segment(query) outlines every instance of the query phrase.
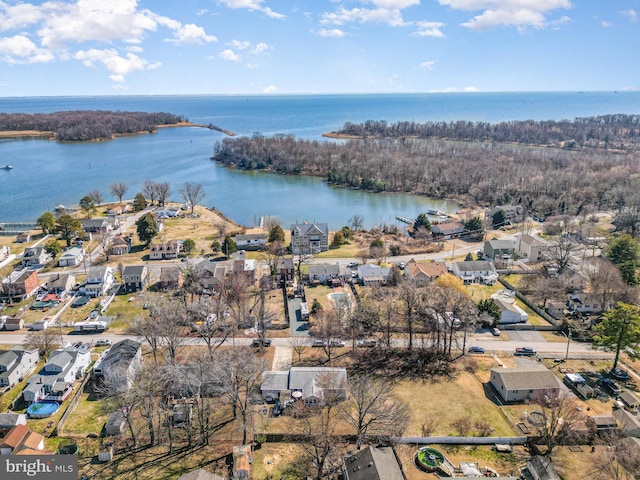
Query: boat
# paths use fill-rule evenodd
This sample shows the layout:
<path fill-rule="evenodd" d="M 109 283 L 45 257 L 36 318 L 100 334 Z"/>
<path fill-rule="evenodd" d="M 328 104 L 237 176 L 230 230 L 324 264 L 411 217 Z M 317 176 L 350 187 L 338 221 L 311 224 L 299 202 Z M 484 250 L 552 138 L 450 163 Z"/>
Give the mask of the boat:
<path fill-rule="evenodd" d="M 7 170 L 12 170 L 13 168 L 13 166 L 11 165 L 4 165 L 2 168 L 2 169 Z"/>

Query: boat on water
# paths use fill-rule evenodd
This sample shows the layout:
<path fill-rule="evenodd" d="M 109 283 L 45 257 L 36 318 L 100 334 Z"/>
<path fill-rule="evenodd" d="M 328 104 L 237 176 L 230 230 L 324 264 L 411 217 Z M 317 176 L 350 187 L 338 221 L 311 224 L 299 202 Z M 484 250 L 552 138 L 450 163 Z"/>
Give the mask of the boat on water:
<path fill-rule="evenodd" d="M 13 166 L 11 165 L 4 165 L 2 168 L 2 169 L 7 170 L 12 170 L 13 168 Z"/>

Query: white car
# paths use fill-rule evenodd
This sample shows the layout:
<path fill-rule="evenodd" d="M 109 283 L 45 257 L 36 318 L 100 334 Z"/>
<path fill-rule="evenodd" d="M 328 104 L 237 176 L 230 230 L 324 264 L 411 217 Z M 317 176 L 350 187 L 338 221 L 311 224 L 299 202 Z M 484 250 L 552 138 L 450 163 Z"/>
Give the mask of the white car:
<path fill-rule="evenodd" d="M 342 340 L 336 339 L 332 339 L 329 341 L 329 345 L 332 347 L 345 347 L 346 343 Z"/>
<path fill-rule="evenodd" d="M 348 268 L 354 268 L 358 266 L 358 263 L 354 261 L 350 262 L 347 265 Z"/>

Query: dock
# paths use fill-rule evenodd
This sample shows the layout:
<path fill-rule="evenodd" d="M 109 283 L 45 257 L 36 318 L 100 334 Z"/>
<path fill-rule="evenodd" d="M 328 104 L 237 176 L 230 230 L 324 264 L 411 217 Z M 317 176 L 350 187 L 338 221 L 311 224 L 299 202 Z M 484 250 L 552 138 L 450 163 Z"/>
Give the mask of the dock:
<path fill-rule="evenodd" d="M 395 218 L 400 221 L 409 225 L 413 225 L 414 224 L 414 220 L 412 219 L 410 219 L 401 215 L 397 214 Z"/>

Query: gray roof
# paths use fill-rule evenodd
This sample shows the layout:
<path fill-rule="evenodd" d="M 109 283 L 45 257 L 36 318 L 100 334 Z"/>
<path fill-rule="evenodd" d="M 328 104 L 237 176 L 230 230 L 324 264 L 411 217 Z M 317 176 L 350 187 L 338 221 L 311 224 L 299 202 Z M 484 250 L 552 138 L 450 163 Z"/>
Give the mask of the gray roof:
<path fill-rule="evenodd" d="M 358 276 L 362 279 L 376 277 L 380 277 L 384 279 L 389 277 L 391 273 L 391 268 L 387 267 L 380 267 L 376 265 L 369 264 L 365 264 L 358 267 Z"/>
<path fill-rule="evenodd" d="M 3 370 L 6 369 L 16 361 L 20 356 L 20 352 L 12 350 L 7 350 L 3 351 L 0 351 L 0 366 L 5 367 Z"/>
<path fill-rule="evenodd" d="M 490 244 L 494 250 L 499 249 L 503 250 L 510 249 L 515 249 L 515 241 L 511 240 L 505 240 L 496 239 L 492 240 L 488 240 L 486 243 Z"/>
<path fill-rule="evenodd" d="M 4 413 L 0 413 L 0 429 L 10 428 L 16 425 L 21 424 L 26 425 L 26 418 L 25 414 L 20 414 L 8 412 Z"/>
<path fill-rule="evenodd" d="M 462 262 L 456 262 L 455 264 L 460 272 L 490 271 L 494 271 L 495 268 L 492 262 L 486 261 L 464 261 Z"/>
<path fill-rule="evenodd" d="M 328 235 L 328 223 L 308 223 L 304 224 L 291 224 L 291 231 L 297 230 L 299 235 L 307 235 L 313 233 L 318 233 Z"/>
<path fill-rule="evenodd" d="M 501 378 L 507 390 L 535 390 L 560 388 L 561 384 L 553 372 L 541 367 L 537 366 L 526 368 L 492 368 L 491 373 L 497 373 Z"/>
<path fill-rule="evenodd" d="M 345 368 L 331 367 L 293 367 L 290 369 L 289 382 L 289 390 L 301 390 L 304 398 L 315 396 L 323 388 L 318 384 L 323 377 L 331 377 L 330 383 L 338 389 L 342 383 L 342 388 L 346 388 L 347 373 Z"/>
<path fill-rule="evenodd" d="M 128 365 L 137 354 L 141 347 L 141 343 L 135 341 L 130 339 L 125 339 L 111 346 L 108 352 L 101 361 L 105 364 L 111 364 L 115 362 L 119 363 L 121 365 Z"/>
<path fill-rule="evenodd" d="M 625 390 L 620 394 L 620 398 L 626 405 L 631 406 L 640 405 L 640 398 L 630 391 L 629 390 Z"/>
<path fill-rule="evenodd" d="M 125 421 L 124 414 L 120 411 L 115 411 L 110 414 L 106 423 L 106 427 L 113 426 L 118 427 Z"/>
<path fill-rule="evenodd" d="M 237 241 L 258 240 L 262 239 L 266 240 L 266 234 L 264 233 L 256 233 L 252 234 L 236 234 L 234 238 L 237 243 Z"/>
<path fill-rule="evenodd" d="M 548 244 L 539 238 L 528 234 L 523 234 L 520 238 L 520 242 L 527 245 L 536 246 L 544 246 Z"/>
<path fill-rule="evenodd" d="M 46 363 L 45 367 L 48 365 L 52 365 L 59 366 L 63 371 L 73 360 L 73 356 L 71 352 L 63 351 L 53 351 L 50 357 Z"/>
<path fill-rule="evenodd" d="M 126 266 L 124 269 L 123 274 L 124 276 L 133 275 L 141 276 L 146 269 L 146 265 L 133 265 L 131 266 Z"/>
<path fill-rule="evenodd" d="M 334 264 L 310 264 L 309 266 L 308 273 L 310 278 L 316 275 L 320 276 L 325 275 L 334 275 L 339 276 L 341 273 L 340 265 L 338 263 Z"/>
<path fill-rule="evenodd" d="M 107 272 L 108 267 L 104 266 L 94 266 L 96 267 L 91 267 L 88 272 L 88 278 L 104 278 Z"/>
<path fill-rule="evenodd" d="M 377 448 L 369 445 L 369 447 L 354 454 L 346 458 L 344 464 L 345 468 L 346 480 L 403 480 L 403 476 L 392 448 L 390 447 L 383 447 Z"/>
<path fill-rule="evenodd" d="M 200 468 L 194 471 L 181 475 L 177 480 L 224 480 L 223 478 L 215 474 L 209 472 Z"/>
<path fill-rule="evenodd" d="M 66 288 L 68 283 L 73 282 L 75 285 L 75 276 L 71 274 L 67 273 L 58 273 L 50 275 L 47 285 L 49 290 L 60 288 Z M 70 282 L 70 277 L 72 279 Z"/>
<path fill-rule="evenodd" d="M 282 391 L 288 389 L 289 381 L 289 371 L 268 371 L 262 373 L 262 379 L 261 390 L 273 390 Z"/>

